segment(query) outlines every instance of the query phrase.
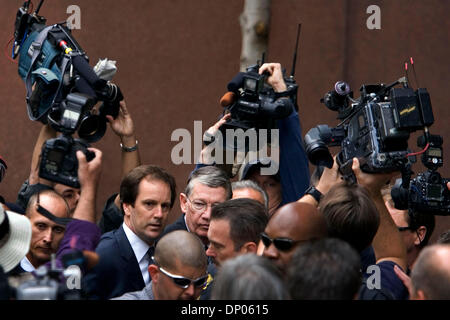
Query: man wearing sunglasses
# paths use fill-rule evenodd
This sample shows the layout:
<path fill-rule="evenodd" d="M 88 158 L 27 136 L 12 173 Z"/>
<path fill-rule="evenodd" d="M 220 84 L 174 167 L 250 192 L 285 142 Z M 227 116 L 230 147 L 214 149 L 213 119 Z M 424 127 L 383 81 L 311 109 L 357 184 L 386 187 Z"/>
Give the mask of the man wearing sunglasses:
<path fill-rule="evenodd" d="M 162 237 L 158 242 L 153 259 L 154 263 L 148 267 L 152 280 L 143 290 L 134 292 L 127 293 L 112 300 L 193 300 L 198 299 L 208 280 L 207 267 L 207 259 L 202 242 L 194 234 L 181 230 L 176 230 Z"/>
<path fill-rule="evenodd" d="M 391 197 L 391 187 L 382 190 L 383 197 L 386 207 L 388 210 L 401 235 L 407 251 L 407 274 L 409 274 L 416 260 L 423 248 L 427 245 L 435 227 L 435 216 L 425 212 L 420 212 L 413 209 L 405 210 L 400 210 L 395 208 L 394 203 Z"/>
<path fill-rule="evenodd" d="M 327 236 L 327 227 L 325 219 L 313 205 L 305 203 L 294 202 L 283 206 L 272 215 L 263 233 L 261 233 L 261 239 L 264 245 L 263 255 L 273 261 L 284 275 L 296 249 L 302 243 L 312 240 L 323 238 Z"/>
<path fill-rule="evenodd" d="M 346 241 L 359 252 L 362 260 L 363 282 L 359 294 L 359 299 L 366 300 L 381 300 L 392 299 L 401 300 L 406 298 L 407 290 L 394 272 L 394 265 L 406 271 L 406 249 L 400 233 L 386 207 L 381 191 L 390 181 L 396 173 L 366 173 L 361 170 L 358 158 L 353 158 L 352 168 L 358 183 L 350 185 L 341 182 L 336 161 L 332 169 L 325 168 L 317 187 L 324 195 L 318 204 L 321 212 L 326 219 L 329 230 L 329 235 Z M 379 284 L 373 287 L 369 284 L 369 277 L 375 274 Z M 366 251 L 373 248 L 373 257 L 364 260 Z M 307 194 L 308 199 L 314 201 L 312 197 Z"/>

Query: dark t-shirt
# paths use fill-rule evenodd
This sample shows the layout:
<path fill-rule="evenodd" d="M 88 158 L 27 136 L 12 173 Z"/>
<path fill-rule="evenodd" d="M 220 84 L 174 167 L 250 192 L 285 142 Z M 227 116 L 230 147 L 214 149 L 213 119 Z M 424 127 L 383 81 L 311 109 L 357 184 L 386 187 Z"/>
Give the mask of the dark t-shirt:
<path fill-rule="evenodd" d="M 379 268 L 379 286 L 372 289 L 369 288 L 369 285 L 377 285 L 376 279 L 374 282 L 372 277 L 376 277 L 378 272 L 370 269 L 367 271 L 362 273 L 363 279 L 363 283 L 359 292 L 359 300 L 404 300 L 408 299 L 408 292 L 402 281 L 399 279 L 394 270 L 395 265 L 399 267 L 394 261 L 383 261 L 374 265 Z"/>

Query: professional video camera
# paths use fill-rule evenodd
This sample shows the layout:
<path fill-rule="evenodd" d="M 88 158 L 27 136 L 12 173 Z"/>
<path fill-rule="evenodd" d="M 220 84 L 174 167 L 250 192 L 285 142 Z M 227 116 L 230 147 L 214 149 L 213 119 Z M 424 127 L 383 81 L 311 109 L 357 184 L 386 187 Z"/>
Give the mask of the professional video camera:
<path fill-rule="evenodd" d="M 224 146 L 228 149 L 236 149 L 238 145 L 234 142 L 226 142 L 226 130 L 229 129 L 233 130 L 240 129 L 244 130 L 253 129 L 257 131 L 260 129 L 273 129 L 278 128 L 276 120 L 287 117 L 292 111 L 294 106 L 291 99 L 280 99 L 280 97 L 289 97 L 295 94 L 297 89 L 297 85 L 291 85 L 286 92 L 281 95 L 273 90 L 270 86 L 266 84 L 267 74 L 258 75 L 258 69 L 260 68 L 260 64 L 249 66 L 245 73 L 241 72 L 236 75 L 228 85 L 229 92 L 233 92 L 235 96 L 233 103 L 229 105 L 224 106 L 224 113 L 231 113 L 231 117 L 229 121 L 222 125 L 220 129 L 224 138 Z"/>
<path fill-rule="evenodd" d="M 275 92 L 271 86 L 266 83 L 268 73 L 259 74 L 258 70 L 264 62 L 264 53 L 260 62 L 247 68 L 245 72 L 239 72 L 229 83 L 227 87 L 228 91 L 221 100 L 221 104 L 224 108 L 224 114 L 231 113 L 231 119 L 220 127 L 220 131 L 223 137 L 224 146 L 226 149 L 237 150 L 239 144 L 234 141 L 227 141 L 226 136 L 227 129 L 235 130 L 240 129 L 246 131 L 250 129 L 258 130 L 263 129 L 274 129 L 278 128 L 277 121 L 290 115 L 294 108 L 298 111 L 297 100 L 297 94 L 298 86 L 294 80 L 295 66 L 299 34 L 301 25 L 299 25 L 293 64 L 291 76 L 284 75 L 284 80 L 288 89 L 284 92 Z M 267 142 L 271 142 L 269 136 Z"/>
<path fill-rule="evenodd" d="M 14 43 L 12 56 L 15 60 L 19 55 L 19 74 L 26 84 L 26 99 L 29 118 L 34 121 L 48 122 L 57 131 L 63 133 L 62 137 L 50 140 L 45 143 L 42 154 L 40 176 L 44 178 L 78 188 L 76 150 L 82 150 L 86 155 L 88 160 L 93 158 L 93 153 L 87 153 L 88 143 L 95 142 L 102 138 L 106 130 L 106 115 L 117 117 L 119 110 L 119 102 L 124 98 L 118 86 L 99 77 L 89 64 L 88 57 L 76 40 L 72 37 L 70 29 L 65 26 L 66 22 L 45 26 L 46 19 L 38 14 L 43 2 L 41 0 L 33 14 L 30 5 L 33 3 L 29 0 L 18 10 L 15 23 Z M 93 108 L 98 101 L 103 101 L 96 114 Z M 73 139 L 70 135 L 76 132 L 81 139 Z M 71 163 L 76 163 L 74 168 Z"/>
<path fill-rule="evenodd" d="M 411 209 L 412 210 L 435 215 L 450 215 L 450 193 L 447 187 L 448 178 L 442 178 L 437 169 L 443 165 L 443 151 L 442 147 L 443 139 L 440 135 L 432 135 L 425 131 L 425 135 L 419 137 L 416 144 L 423 149 L 421 159 L 423 164 L 429 169 L 425 172 L 419 173 L 416 178 L 411 180 L 411 176 L 412 172 L 409 167 L 403 173 L 401 178 L 397 179 L 394 186 L 391 191 L 391 195 L 396 209 L 403 210 Z"/>
<path fill-rule="evenodd" d="M 352 159 L 355 157 L 359 158 L 361 169 L 368 173 L 401 171 L 405 166 L 408 160 L 408 140 L 411 132 L 431 126 L 434 121 L 431 105 L 430 97 L 426 89 L 420 88 L 415 91 L 408 86 L 407 79 L 403 77 L 391 84 L 362 85 L 360 99 L 354 100 L 349 85 L 342 81 L 337 82 L 334 89 L 326 94 L 321 101 L 330 109 L 338 112 L 338 119 L 343 121 L 335 128 L 331 128 L 326 125 L 320 125 L 309 130 L 305 137 L 306 152 L 311 163 L 332 168 L 333 160 L 327 146 L 341 146 L 341 150 L 336 157 L 340 172 L 346 179 L 354 182 L 355 178 L 352 169 Z M 400 88 L 395 88 L 399 83 L 404 85 Z"/>

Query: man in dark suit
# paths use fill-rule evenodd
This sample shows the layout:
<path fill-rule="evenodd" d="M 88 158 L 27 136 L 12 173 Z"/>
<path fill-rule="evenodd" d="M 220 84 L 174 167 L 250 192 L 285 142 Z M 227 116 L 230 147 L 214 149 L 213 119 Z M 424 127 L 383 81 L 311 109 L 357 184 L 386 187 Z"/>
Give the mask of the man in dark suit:
<path fill-rule="evenodd" d="M 122 209 L 124 213 L 124 222 L 120 228 L 104 234 L 101 239 L 96 251 L 100 258 L 100 263 L 84 278 L 89 296 L 94 299 L 108 299 L 119 296 L 127 292 L 142 290 L 150 281 L 150 276 L 148 272 L 151 257 L 154 251 L 155 240 L 160 236 L 165 226 L 168 214 L 175 201 L 175 179 L 163 169 L 153 165 L 142 165 L 132 170 L 123 180 L 120 187 L 120 198 Z"/>
<path fill-rule="evenodd" d="M 206 166 L 195 170 L 190 176 L 184 193 L 180 193 L 180 204 L 183 214 L 172 224 L 165 228 L 163 235 L 175 230 L 184 230 L 195 233 L 202 241 L 206 247 L 209 243 L 207 235 L 212 207 L 227 200 L 231 199 L 232 194 L 231 183 L 226 173 L 218 167 L 210 166 Z"/>

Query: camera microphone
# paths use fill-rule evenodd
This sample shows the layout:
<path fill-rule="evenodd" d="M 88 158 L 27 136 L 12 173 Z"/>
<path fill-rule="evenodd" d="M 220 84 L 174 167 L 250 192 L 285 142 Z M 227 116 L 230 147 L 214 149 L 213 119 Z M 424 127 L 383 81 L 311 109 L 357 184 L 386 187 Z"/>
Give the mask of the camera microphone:
<path fill-rule="evenodd" d="M 222 107 L 226 107 L 230 105 L 235 101 L 236 95 L 234 92 L 228 91 L 230 92 L 225 93 L 220 100 L 220 104 Z"/>

